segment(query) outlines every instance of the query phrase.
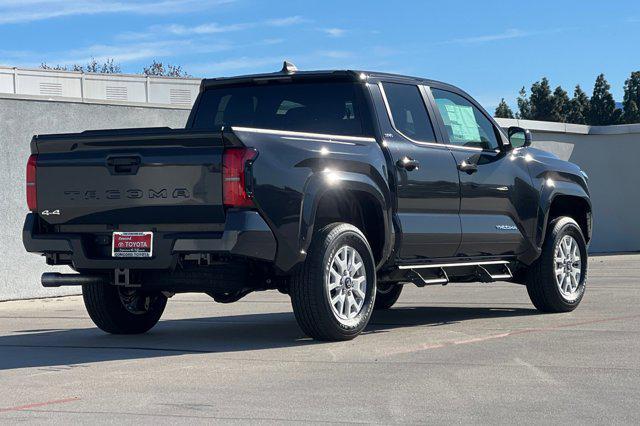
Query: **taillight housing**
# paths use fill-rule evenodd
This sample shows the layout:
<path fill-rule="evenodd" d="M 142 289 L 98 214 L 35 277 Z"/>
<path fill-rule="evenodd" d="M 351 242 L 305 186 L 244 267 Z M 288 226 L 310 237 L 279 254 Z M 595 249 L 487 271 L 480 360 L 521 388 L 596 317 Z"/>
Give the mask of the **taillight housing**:
<path fill-rule="evenodd" d="M 28 160 L 26 170 L 26 191 L 27 205 L 30 211 L 37 211 L 37 194 L 36 179 L 37 159 L 37 155 L 31 155 Z"/>
<path fill-rule="evenodd" d="M 234 148 L 226 148 L 223 155 L 223 202 L 226 207 L 250 207 L 254 206 L 251 192 L 247 190 L 247 174 L 252 162 L 257 157 L 257 151 L 249 148 Z"/>

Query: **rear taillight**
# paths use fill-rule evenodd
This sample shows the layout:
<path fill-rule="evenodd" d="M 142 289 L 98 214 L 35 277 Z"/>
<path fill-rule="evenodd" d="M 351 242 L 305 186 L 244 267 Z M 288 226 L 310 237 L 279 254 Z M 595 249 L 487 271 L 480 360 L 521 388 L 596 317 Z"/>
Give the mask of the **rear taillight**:
<path fill-rule="evenodd" d="M 31 155 L 28 160 L 27 164 L 26 173 L 26 191 L 27 205 L 30 211 L 37 211 L 37 196 L 36 177 L 37 159 L 37 155 Z"/>
<path fill-rule="evenodd" d="M 224 151 L 223 158 L 223 202 L 226 207 L 251 207 L 254 205 L 252 199 L 252 194 L 247 192 L 246 173 L 251 164 L 252 160 L 258 155 L 255 150 L 247 148 L 228 148 Z"/>

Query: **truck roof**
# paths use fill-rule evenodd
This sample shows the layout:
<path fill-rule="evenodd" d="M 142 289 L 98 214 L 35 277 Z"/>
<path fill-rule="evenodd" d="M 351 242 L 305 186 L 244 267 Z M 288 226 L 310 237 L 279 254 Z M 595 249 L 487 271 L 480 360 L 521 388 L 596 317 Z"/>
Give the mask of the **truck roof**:
<path fill-rule="evenodd" d="M 264 73 L 225 77 L 203 79 L 201 85 L 201 89 L 212 87 L 234 84 L 243 84 L 248 83 L 283 79 L 290 80 L 317 80 L 360 81 L 370 78 L 385 78 L 417 84 L 445 86 L 459 91 L 460 89 L 449 84 L 434 80 L 418 77 L 397 74 L 372 71 L 343 69 L 345 70 L 321 70 L 299 71 L 294 65 L 289 62 L 285 61 L 282 70 L 271 73 Z"/>

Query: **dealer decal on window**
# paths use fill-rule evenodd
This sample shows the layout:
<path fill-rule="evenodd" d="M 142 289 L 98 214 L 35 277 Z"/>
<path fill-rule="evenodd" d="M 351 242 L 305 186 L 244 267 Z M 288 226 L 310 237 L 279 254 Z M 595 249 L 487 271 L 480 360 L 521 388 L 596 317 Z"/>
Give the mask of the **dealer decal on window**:
<path fill-rule="evenodd" d="M 452 136 L 455 140 L 468 142 L 471 141 L 481 141 L 479 127 L 474 114 L 473 108 L 469 106 L 453 104 L 447 99 L 437 99 L 436 101 L 440 109 L 445 126 L 449 126 L 452 132 Z"/>

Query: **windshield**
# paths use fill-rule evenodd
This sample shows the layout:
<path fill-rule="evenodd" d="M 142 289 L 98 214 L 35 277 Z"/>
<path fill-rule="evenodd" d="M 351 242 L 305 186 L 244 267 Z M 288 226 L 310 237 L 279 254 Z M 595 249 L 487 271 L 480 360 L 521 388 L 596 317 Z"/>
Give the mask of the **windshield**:
<path fill-rule="evenodd" d="M 362 122 L 361 89 L 356 83 L 344 82 L 315 82 L 311 83 L 277 83 L 258 85 L 212 88 L 205 91 L 201 96 L 193 122 L 193 129 L 214 129 L 223 126 L 236 126 L 330 134 L 359 136 L 364 134 Z"/>

